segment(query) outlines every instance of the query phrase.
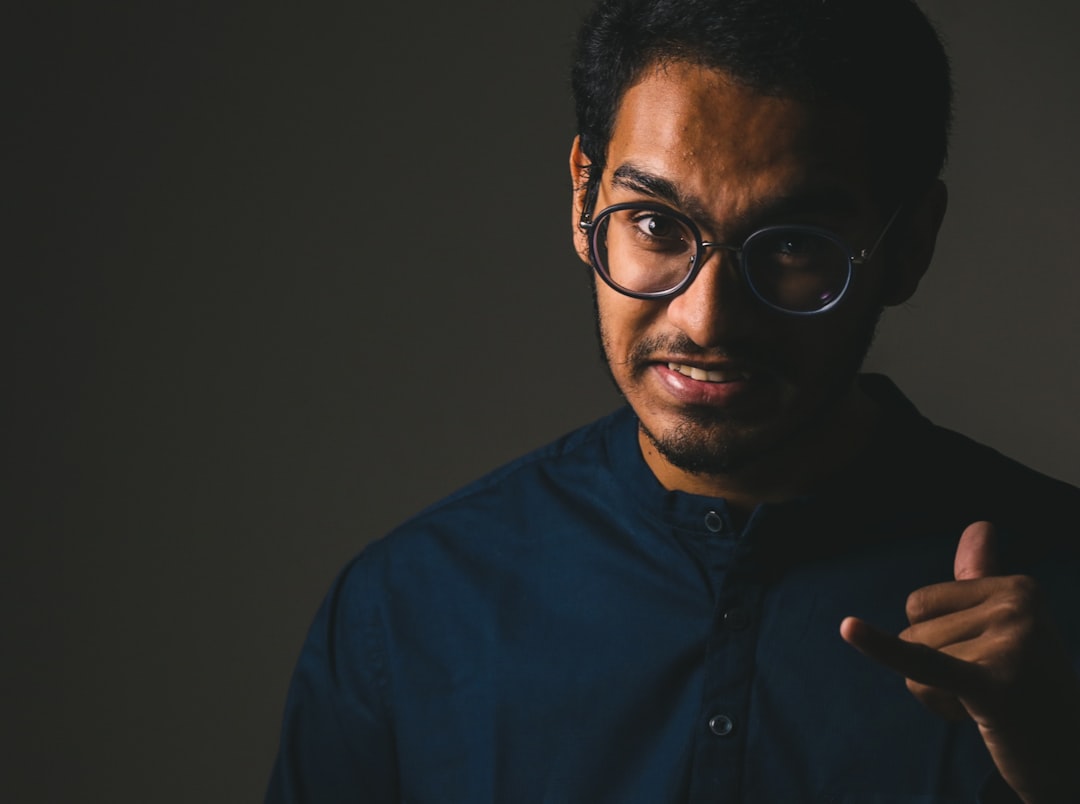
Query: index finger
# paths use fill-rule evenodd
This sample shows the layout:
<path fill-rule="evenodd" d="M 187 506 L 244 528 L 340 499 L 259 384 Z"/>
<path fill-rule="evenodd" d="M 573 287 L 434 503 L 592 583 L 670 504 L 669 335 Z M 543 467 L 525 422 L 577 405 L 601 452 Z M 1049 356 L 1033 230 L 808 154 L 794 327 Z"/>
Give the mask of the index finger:
<path fill-rule="evenodd" d="M 869 658 L 915 682 L 945 690 L 961 696 L 977 691 L 983 683 L 977 666 L 955 658 L 921 643 L 909 642 L 875 627 L 855 617 L 847 617 L 841 623 L 840 632 L 843 639 Z"/>

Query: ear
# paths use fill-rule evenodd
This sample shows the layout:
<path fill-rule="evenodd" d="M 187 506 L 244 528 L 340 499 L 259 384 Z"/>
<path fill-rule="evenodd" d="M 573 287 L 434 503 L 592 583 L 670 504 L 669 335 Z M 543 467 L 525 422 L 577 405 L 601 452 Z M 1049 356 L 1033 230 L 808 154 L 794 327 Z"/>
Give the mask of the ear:
<path fill-rule="evenodd" d="M 946 185 L 938 179 L 910 209 L 901 210 L 898 231 L 890 235 L 896 245 L 892 246 L 883 300 L 886 306 L 896 306 L 909 300 L 914 294 L 920 281 L 928 269 L 935 249 L 937 237 L 947 208 L 948 196 Z"/>
<path fill-rule="evenodd" d="M 570 168 L 572 187 L 572 202 L 571 225 L 575 250 L 581 260 L 591 266 L 587 235 L 578 225 L 584 208 L 587 187 L 591 162 L 580 147 L 580 136 L 574 138 L 570 154 Z"/>

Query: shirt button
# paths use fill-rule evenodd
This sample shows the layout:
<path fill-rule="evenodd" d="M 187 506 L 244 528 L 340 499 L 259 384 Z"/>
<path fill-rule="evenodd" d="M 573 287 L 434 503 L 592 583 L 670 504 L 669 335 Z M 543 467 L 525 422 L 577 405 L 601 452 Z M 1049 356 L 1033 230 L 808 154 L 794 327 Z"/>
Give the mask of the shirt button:
<path fill-rule="evenodd" d="M 716 715 L 710 719 L 708 724 L 710 730 L 714 735 L 723 737 L 731 734 L 734 729 L 734 723 L 732 719 L 725 715 Z"/>
<path fill-rule="evenodd" d="M 704 520 L 706 528 L 713 533 L 721 533 L 724 528 L 724 523 L 720 514 L 713 510 L 707 512 Z"/>
<path fill-rule="evenodd" d="M 749 623 L 749 615 L 745 609 L 736 605 L 723 613 L 722 618 L 724 626 L 731 630 L 737 631 L 745 629 Z"/>

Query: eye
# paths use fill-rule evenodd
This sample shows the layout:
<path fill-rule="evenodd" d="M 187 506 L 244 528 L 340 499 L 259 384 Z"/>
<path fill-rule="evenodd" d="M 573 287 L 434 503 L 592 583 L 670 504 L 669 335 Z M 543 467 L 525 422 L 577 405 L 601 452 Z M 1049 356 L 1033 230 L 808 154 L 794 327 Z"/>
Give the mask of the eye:
<path fill-rule="evenodd" d="M 696 237 L 690 225 L 678 215 L 653 207 L 614 208 L 610 213 L 604 213 L 604 223 L 599 227 L 600 238 L 607 250 L 615 254 L 642 254 L 676 256 L 681 260 L 688 254 L 692 254 L 695 247 Z"/>
<path fill-rule="evenodd" d="M 822 259 L 832 259 L 835 248 L 829 241 L 814 233 L 788 230 L 779 230 L 755 242 L 753 250 L 758 258 L 765 259 L 791 267 L 813 267 Z"/>
<path fill-rule="evenodd" d="M 818 247 L 817 238 L 798 233 L 786 233 L 775 242 L 775 250 L 777 254 L 792 257 L 802 256 L 814 252 Z"/>
<path fill-rule="evenodd" d="M 681 240 L 684 236 L 684 227 L 675 219 L 653 211 L 643 211 L 634 217 L 634 224 L 639 233 L 649 238 L 665 240 Z"/>
<path fill-rule="evenodd" d="M 631 211 L 628 222 L 631 235 L 637 248 L 657 252 L 682 254 L 692 247 L 695 240 L 694 236 L 684 223 L 677 218 L 656 210 L 647 209 Z"/>

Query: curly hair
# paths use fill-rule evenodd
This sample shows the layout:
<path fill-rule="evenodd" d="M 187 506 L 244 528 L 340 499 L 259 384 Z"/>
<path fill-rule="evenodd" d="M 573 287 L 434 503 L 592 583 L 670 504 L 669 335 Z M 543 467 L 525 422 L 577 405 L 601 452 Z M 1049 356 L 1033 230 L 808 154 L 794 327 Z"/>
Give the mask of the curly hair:
<path fill-rule="evenodd" d="M 893 203 L 926 188 L 939 176 L 946 159 L 952 112 L 952 89 L 948 57 L 935 29 L 913 0 L 601 0 L 582 24 L 571 74 L 581 148 L 592 164 L 588 182 L 595 183 L 602 172 L 619 102 L 626 91 L 656 62 L 686 61 L 726 72 L 735 80 L 762 93 L 814 102 L 839 101 L 854 109 L 866 121 L 874 184 L 881 203 Z"/>

